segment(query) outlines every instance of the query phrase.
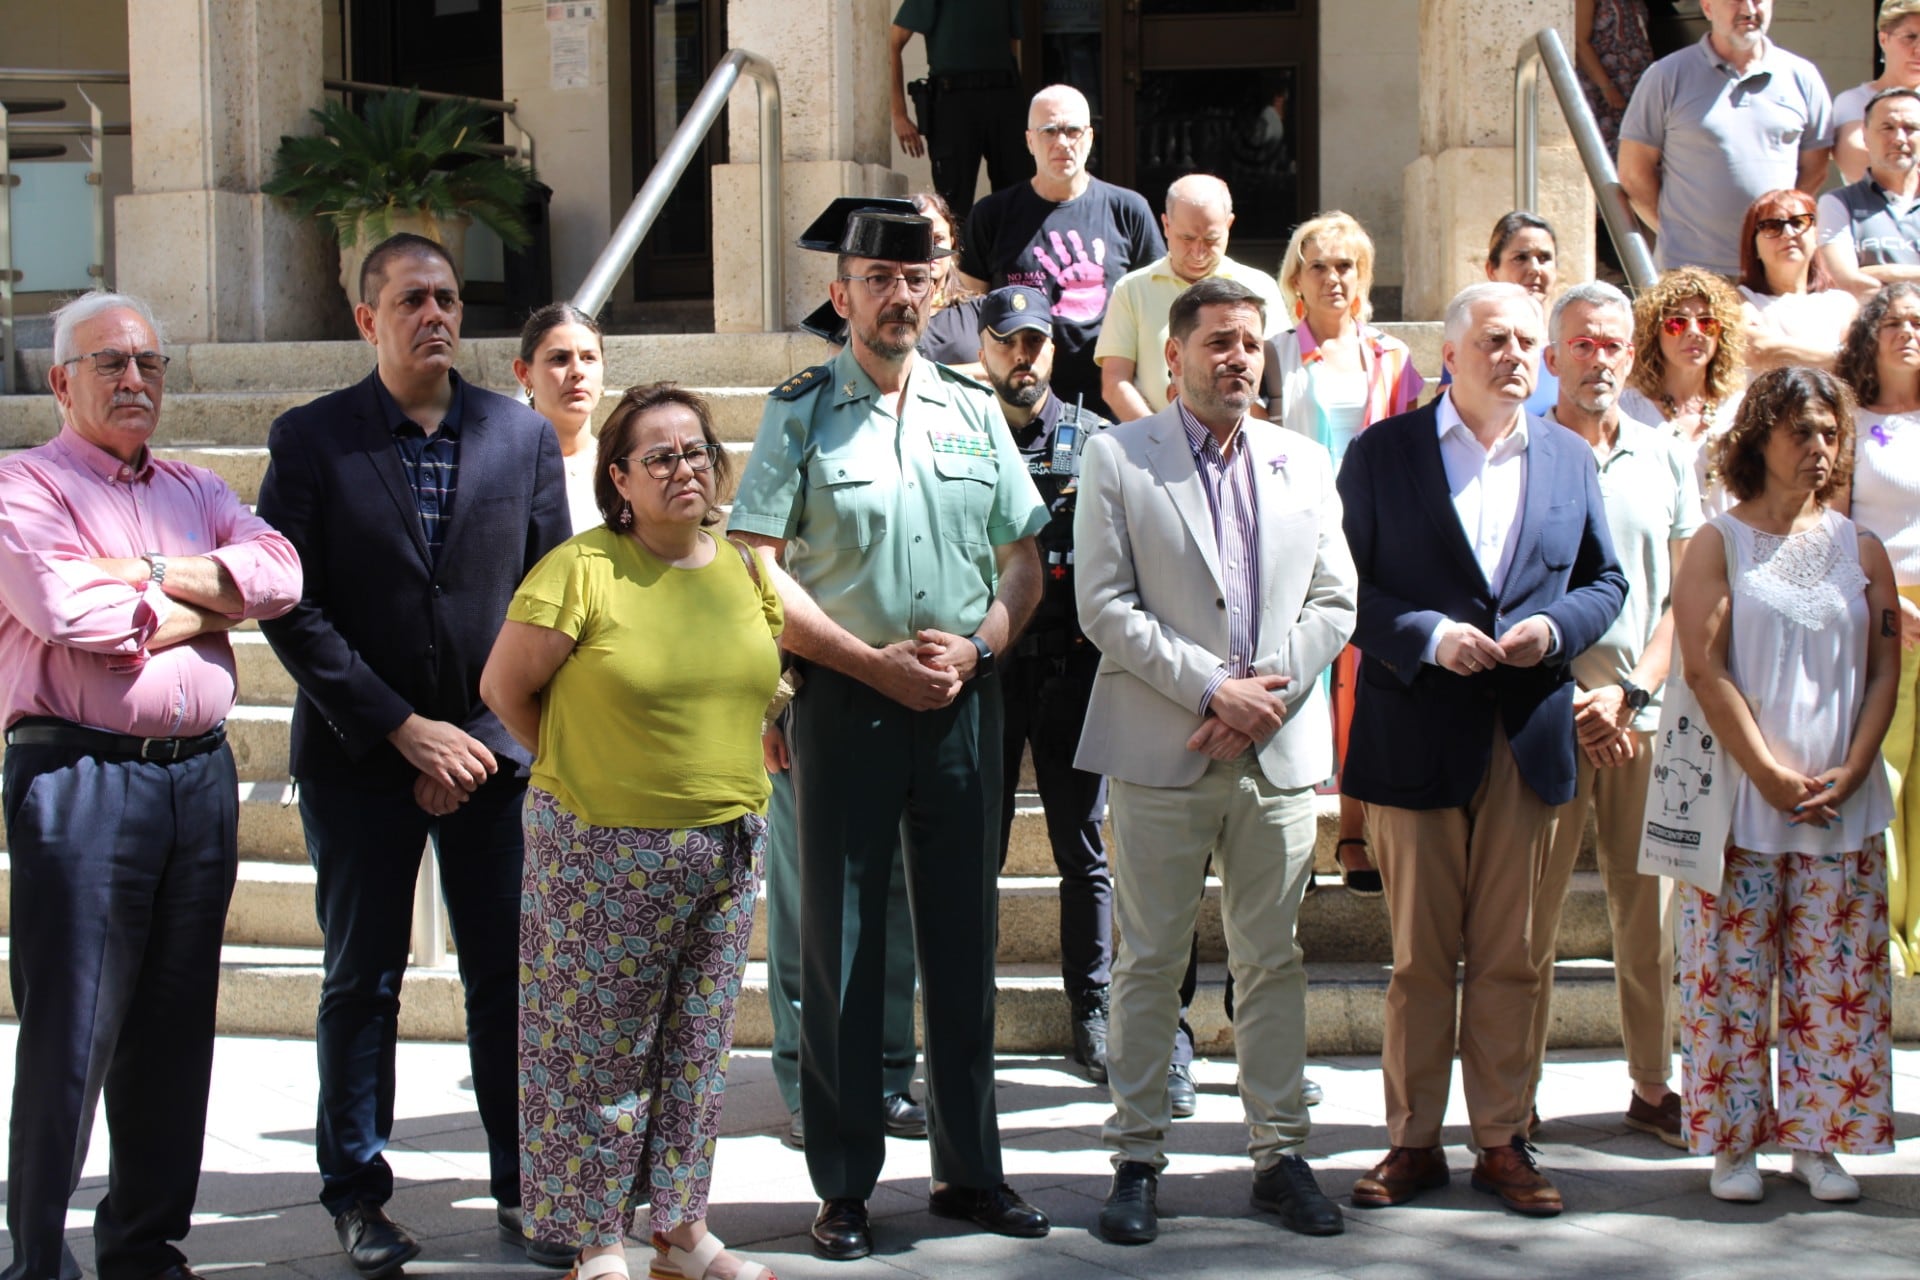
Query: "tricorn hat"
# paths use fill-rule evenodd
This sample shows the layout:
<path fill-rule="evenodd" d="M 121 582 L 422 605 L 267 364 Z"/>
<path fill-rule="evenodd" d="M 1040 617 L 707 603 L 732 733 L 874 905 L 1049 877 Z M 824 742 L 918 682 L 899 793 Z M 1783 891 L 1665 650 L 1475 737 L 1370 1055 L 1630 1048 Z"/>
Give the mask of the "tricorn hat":
<path fill-rule="evenodd" d="M 950 255 L 953 250 L 933 245 L 931 221 L 916 211 L 909 199 L 882 197 L 839 197 L 804 231 L 797 244 L 810 250 L 900 262 L 925 262 Z"/>

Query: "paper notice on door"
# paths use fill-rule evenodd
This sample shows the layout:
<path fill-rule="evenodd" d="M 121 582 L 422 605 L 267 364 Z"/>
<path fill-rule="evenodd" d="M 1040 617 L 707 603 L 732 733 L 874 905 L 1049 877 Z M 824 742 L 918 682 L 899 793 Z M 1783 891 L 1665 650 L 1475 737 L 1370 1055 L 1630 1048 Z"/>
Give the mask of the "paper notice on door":
<path fill-rule="evenodd" d="M 591 23 L 575 20 L 549 24 L 550 54 L 550 88 L 554 90 L 590 88 L 590 39 Z"/>

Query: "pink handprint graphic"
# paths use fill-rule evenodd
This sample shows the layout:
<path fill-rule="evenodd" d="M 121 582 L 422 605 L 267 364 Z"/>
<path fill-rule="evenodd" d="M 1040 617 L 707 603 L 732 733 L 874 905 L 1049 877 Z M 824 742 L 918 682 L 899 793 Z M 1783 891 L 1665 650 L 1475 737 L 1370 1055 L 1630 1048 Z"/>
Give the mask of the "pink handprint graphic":
<path fill-rule="evenodd" d="M 1104 240 L 1096 236 L 1093 241 L 1093 258 L 1090 262 L 1085 245 L 1078 231 L 1070 229 L 1066 235 L 1072 246 L 1072 259 L 1059 231 L 1047 232 L 1055 253 L 1051 257 L 1039 244 L 1034 247 L 1034 255 L 1060 287 L 1060 294 L 1053 308 L 1054 316 L 1073 322 L 1088 322 L 1097 320 L 1103 315 L 1107 297 L 1104 263 L 1106 248 Z"/>

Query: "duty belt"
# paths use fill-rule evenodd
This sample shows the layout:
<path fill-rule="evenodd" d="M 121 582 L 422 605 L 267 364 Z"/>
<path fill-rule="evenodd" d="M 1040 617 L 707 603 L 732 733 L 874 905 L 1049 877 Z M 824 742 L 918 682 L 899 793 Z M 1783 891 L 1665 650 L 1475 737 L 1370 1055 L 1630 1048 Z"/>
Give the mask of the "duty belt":
<path fill-rule="evenodd" d="M 1019 83 L 1018 73 L 1011 71 L 967 71 L 930 75 L 928 80 L 936 90 L 944 92 L 971 90 L 982 90 L 1017 87 Z"/>

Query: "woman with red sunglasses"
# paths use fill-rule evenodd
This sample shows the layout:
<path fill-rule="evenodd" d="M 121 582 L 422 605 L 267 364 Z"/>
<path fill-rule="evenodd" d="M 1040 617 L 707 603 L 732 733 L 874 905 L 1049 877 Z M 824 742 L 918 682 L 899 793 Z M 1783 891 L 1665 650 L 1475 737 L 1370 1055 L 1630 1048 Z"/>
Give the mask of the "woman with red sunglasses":
<path fill-rule="evenodd" d="M 1746 368 L 1752 376 L 1787 364 L 1831 369 L 1859 305 L 1851 292 L 1837 287 L 1815 252 L 1816 207 L 1812 195 L 1790 187 L 1765 193 L 1751 203 L 1741 228 L 1739 292 L 1744 300 L 1742 309 Z"/>
<path fill-rule="evenodd" d="M 1680 267 L 1668 272 L 1634 301 L 1635 364 L 1619 403 L 1623 415 L 1653 425 L 1665 424 L 1694 453 L 1704 507 L 1710 515 L 1724 507 L 1724 490 L 1709 472 L 1707 443 L 1729 429 L 1739 406 L 1744 342 L 1740 299 L 1722 277 L 1696 267 Z"/>

